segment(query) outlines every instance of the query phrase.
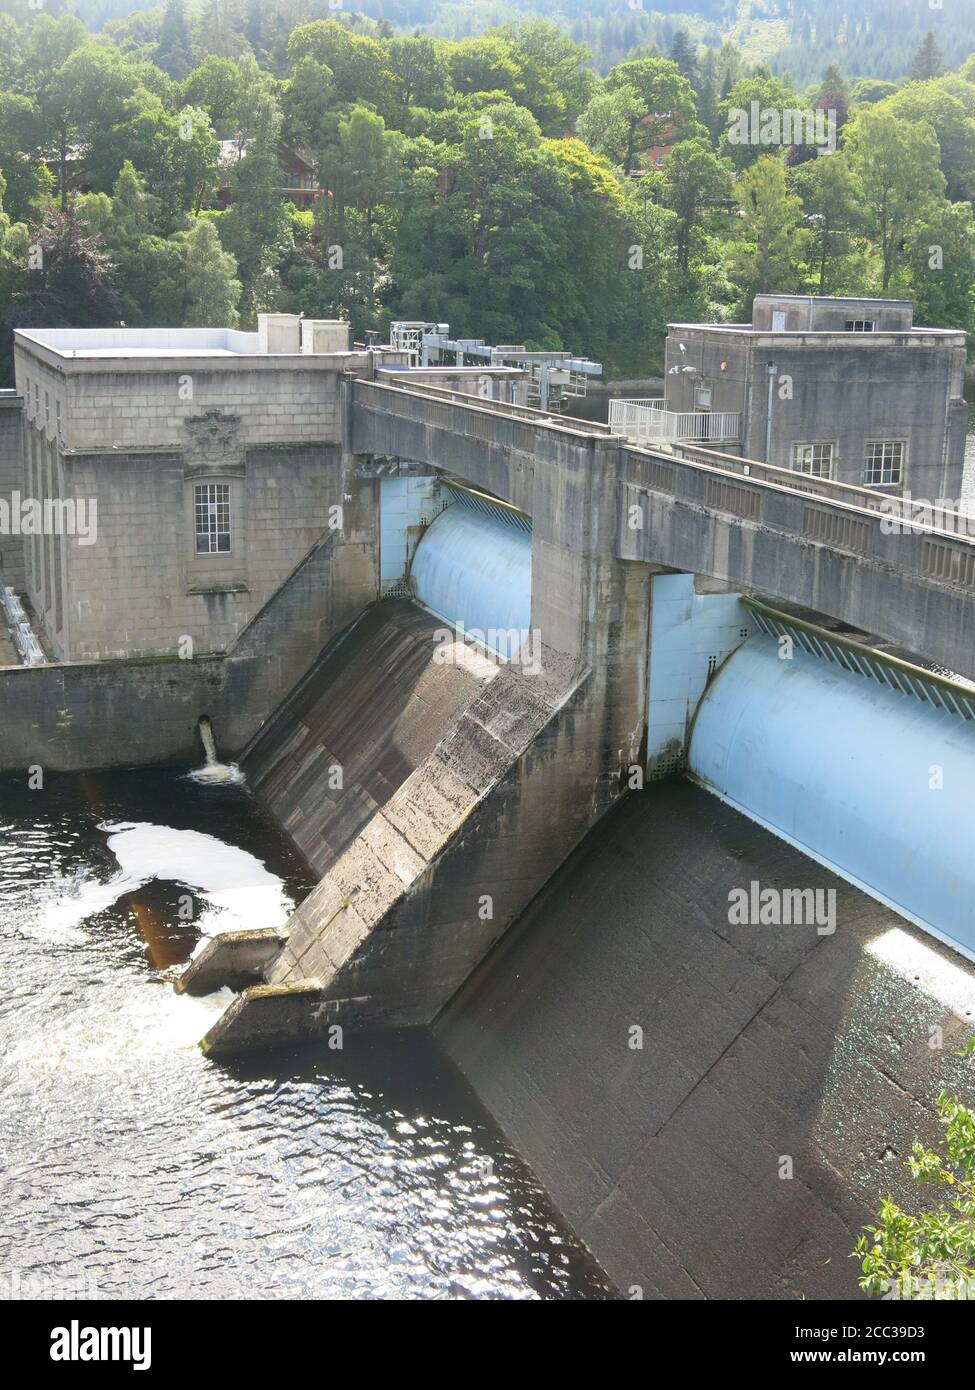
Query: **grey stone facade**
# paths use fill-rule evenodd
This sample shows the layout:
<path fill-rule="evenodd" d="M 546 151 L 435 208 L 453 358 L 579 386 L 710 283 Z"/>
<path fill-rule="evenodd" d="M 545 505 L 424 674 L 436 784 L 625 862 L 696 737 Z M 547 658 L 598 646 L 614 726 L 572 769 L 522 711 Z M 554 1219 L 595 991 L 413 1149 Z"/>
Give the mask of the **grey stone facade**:
<path fill-rule="evenodd" d="M 14 494 L 22 488 L 22 432 L 23 402 L 16 391 L 0 391 L 0 502 L 5 501 L 10 505 Z M 0 534 L 0 581 L 20 591 L 24 588 L 24 539 L 8 529 L 5 534 Z"/>
<path fill-rule="evenodd" d="M 673 412 L 741 412 L 739 453 L 782 467 L 814 472 L 845 484 L 879 486 L 893 492 L 909 491 L 915 498 L 960 498 L 967 410 L 963 397 L 965 334 L 960 331 L 912 327 L 912 305 L 903 301 L 760 295 L 755 298 L 752 325 L 671 324 L 666 347 L 666 409 Z M 898 482 L 880 482 L 885 473 L 898 475 Z"/>
<path fill-rule="evenodd" d="M 37 535 L 26 538 L 25 589 L 52 657 L 73 660 L 223 651 L 263 607 L 327 530 L 350 536 L 347 511 L 356 512 L 356 487 L 344 478 L 339 391 L 343 372 L 369 369 L 366 353 L 260 353 L 249 335 L 210 330 L 152 331 L 136 335 L 110 330 L 43 330 L 16 333 L 16 377 L 24 405 L 24 496 L 69 501 L 89 521 L 88 534 Z M 199 537 L 199 508 L 213 510 L 214 539 Z"/>

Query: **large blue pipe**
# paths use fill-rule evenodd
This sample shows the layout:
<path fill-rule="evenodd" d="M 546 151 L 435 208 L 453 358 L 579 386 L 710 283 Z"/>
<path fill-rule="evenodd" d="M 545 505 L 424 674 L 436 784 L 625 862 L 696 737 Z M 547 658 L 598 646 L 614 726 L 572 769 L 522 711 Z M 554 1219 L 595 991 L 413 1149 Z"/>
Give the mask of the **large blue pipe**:
<path fill-rule="evenodd" d="M 975 960 L 975 819 L 972 814 L 972 790 L 975 785 L 975 724 L 795 648 L 792 660 L 780 660 L 775 640 L 762 634 L 749 640 L 730 657 L 711 684 L 698 707 L 688 753 L 689 772 L 726 801 Z"/>
<path fill-rule="evenodd" d="M 485 644 L 507 658 L 514 655 L 530 624 L 531 594 L 531 532 L 490 512 L 474 510 L 463 503 L 452 504 L 428 528 L 417 548 L 410 571 L 417 600 L 450 623 L 481 634 Z"/>

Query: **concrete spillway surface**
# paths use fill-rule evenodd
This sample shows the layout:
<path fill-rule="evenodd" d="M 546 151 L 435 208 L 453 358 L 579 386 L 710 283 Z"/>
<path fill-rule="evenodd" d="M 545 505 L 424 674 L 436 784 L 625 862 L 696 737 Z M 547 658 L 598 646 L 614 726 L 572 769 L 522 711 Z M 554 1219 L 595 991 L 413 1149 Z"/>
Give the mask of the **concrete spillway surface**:
<path fill-rule="evenodd" d="M 626 798 L 585 840 L 441 1017 L 438 1036 L 621 1290 L 639 1286 L 646 1298 L 856 1298 L 856 1263 L 848 1257 L 859 1231 L 888 1192 L 913 1207 L 918 1191 L 904 1164 L 914 1138 L 937 1139 L 933 1102 L 941 1086 L 970 1095 L 971 1061 L 957 1057 L 975 1018 L 975 967 L 700 788 L 675 779 Z M 815 926 L 730 922 L 729 894 L 754 882 L 781 892 L 806 885 L 835 890 L 835 932 L 822 935 Z"/>
<path fill-rule="evenodd" d="M 975 824 L 970 810 L 975 782 L 975 723 L 796 648 L 790 660 L 781 660 L 774 639 L 759 634 L 736 651 L 710 685 L 697 712 L 687 761 L 691 774 L 728 801 L 975 960 Z"/>
<path fill-rule="evenodd" d="M 249 785 L 282 825 L 318 875 L 326 872 L 374 814 L 413 773 L 498 667 L 462 643 L 443 644 L 444 623 L 406 599 L 375 604 L 340 639 L 328 646 L 306 679 L 269 722 L 240 761 Z"/>

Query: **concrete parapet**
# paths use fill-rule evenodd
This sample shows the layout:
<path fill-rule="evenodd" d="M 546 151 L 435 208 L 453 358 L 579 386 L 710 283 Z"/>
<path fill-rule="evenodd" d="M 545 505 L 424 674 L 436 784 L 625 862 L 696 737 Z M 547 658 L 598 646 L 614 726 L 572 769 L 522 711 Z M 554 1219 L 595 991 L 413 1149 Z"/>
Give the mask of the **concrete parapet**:
<path fill-rule="evenodd" d="M 263 981 L 264 968 L 276 957 L 287 940 L 287 934 L 277 927 L 256 930 L 225 932 L 211 939 L 201 953 L 193 959 L 174 985 L 177 992 L 201 997 L 225 986 L 236 991 Z"/>
<path fill-rule="evenodd" d="M 320 982 L 313 980 L 302 980 L 282 985 L 256 985 L 244 990 L 201 1041 L 200 1048 L 209 1056 L 219 1057 L 258 1047 L 272 1047 L 305 1038 L 321 1037 L 328 1022 L 324 1011 L 319 1013 L 321 994 Z"/>

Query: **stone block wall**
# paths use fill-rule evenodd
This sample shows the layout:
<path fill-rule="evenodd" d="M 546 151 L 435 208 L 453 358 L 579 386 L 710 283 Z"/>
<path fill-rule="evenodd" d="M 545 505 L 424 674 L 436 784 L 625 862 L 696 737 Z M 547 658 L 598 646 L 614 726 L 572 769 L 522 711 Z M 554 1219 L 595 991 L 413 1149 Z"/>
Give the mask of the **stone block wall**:
<path fill-rule="evenodd" d="M 309 668 L 328 641 L 349 624 L 376 594 L 375 548 L 366 531 L 366 540 L 329 533 L 312 548 L 225 653 L 182 660 L 175 656 L 63 663 L 0 669 L 0 774 L 19 772 L 35 764 L 54 772 L 201 759 L 198 724 L 201 715 L 210 717 L 220 755 L 235 757 Z"/>
<path fill-rule="evenodd" d="M 95 545 L 68 544 L 68 628 L 65 652 L 73 659 L 143 655 L 176 655 L 190 638 L 195 652 L 223 651 L 264 606 L 311 547 L 333 530 L 339 541 L 371 549 L 375 547 L 376 521 L 360 503 L 364 491 L 371 500 L 372 483 L 346 477 L 341 451 L 330 445 L 247 448 L 238 470 L 188 474 L 185 458 L 175 454 L 121 454 L 75 455 L 64 462 L 72 496 L 97 500 L 98 533 Z M 196 556 L 192 508 L 193 487 L 212 478 L 231 486 L 233 553 L 229 556 Z"/>
<path fill-rule="evenodd" d="M 0 500 L 11 506 L 13 493 L 24 491 L 23 452 L 23 400 L 16 392 L 0 392 Z M 12 529 L 5 534 L 0 533 L 0 583 L 13 586 L 19 593 L 25 587 L 24 553 L 25 549 L 23 536 L 14 534 Z"/>

